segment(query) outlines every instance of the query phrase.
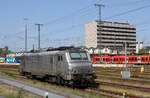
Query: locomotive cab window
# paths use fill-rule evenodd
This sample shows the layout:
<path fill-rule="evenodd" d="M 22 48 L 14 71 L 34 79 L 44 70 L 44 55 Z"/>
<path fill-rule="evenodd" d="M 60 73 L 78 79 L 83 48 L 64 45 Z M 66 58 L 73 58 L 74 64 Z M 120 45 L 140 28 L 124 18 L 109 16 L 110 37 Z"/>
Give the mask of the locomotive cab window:
<path fill-rule="evenodd" d="M 71 60 L 88 60 L 88 58 L 86 52 L 71 52 L 69 53 L 70 55 Z"/>

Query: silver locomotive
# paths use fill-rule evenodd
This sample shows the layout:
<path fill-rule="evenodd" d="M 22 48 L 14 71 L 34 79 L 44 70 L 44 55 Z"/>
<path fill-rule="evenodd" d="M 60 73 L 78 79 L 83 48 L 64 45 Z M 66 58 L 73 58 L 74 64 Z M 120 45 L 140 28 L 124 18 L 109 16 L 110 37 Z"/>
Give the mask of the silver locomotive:
<path fill-rule="evenodd" d="M 21 64 L 19 70 L 22 75 L 30 76 L 35 77 L 39 77 L 44 79 L 47 81 L 51 82 L 55 82 L 59 84 L 79 85 L 87 85 L 93 82 L 95 77 L 92 70 L 92 65 L 89 54 L 84 50 L 78 49 L 69 49 L 67 50 L 57 50 L 45 52 L 35 53 L 27 53 L 22 56 L 21 60 Z"/>

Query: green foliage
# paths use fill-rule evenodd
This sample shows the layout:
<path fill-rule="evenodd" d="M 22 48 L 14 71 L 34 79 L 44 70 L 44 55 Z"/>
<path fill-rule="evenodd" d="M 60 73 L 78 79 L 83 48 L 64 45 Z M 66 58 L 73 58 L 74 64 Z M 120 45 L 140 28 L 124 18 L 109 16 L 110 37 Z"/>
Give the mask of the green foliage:
<path fill-rule="evenodd" d="M 91 91 L 88 95 L 89 95 L 89 98 L 100 98 L 100 97 L 104 98 L 104 95 L 103 97 L 99 94 L 95 92 Z"/>
<path fill-rule="evenodd" d="M 18 91 L 17 98 L 24 98 L 24 96 L 28 96 L 27 95 L 23 89 L 22 88 Z"/>
<path fill-rule="evenodd" d="M 13 95 L 11 94 L 6 97 L 7 98 L 17 98 Z"/>
<path fill-rule="evenodd" d="M 35 80 L 33 80 L 33 84 L 36 84 L 38 82 Z"/>
<path fill-rule="evenodd" d="M 144 48 L 143 48 L 139 50 L 139 55 L 144 55 L 149 54 L 149 50 Z"/>

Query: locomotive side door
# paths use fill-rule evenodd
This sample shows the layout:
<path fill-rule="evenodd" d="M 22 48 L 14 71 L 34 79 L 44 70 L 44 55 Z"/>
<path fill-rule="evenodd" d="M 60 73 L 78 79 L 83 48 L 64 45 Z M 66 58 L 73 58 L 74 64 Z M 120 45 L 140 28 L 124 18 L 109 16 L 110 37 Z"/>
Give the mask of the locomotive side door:
<path fill-rule="evenodd" d="M 56 74 L 60 75 L 61 75 L 61 74 L 63 71 L 63 56 L 59 54 L 57 56 L 57 71 L 58 73 Z"/>
<path fill-rule="evenodd" d="M 53 74 L 56 75 L 60 75 L 61 71 L 61 66 L 60 55 L 58 54 L 53 56 L 54 59 L 52 60 L 54 60 L 53 65 Z"/>

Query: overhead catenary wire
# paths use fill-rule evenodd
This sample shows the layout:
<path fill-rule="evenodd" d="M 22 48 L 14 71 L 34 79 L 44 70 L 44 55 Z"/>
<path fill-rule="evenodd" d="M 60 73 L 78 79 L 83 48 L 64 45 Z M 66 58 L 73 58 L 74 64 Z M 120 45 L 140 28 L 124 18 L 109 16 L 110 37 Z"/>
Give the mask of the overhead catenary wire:
<path fill-rule="evenodd" d="M 133 12 L 137 10 L 141 10 L 139 9 L 133 9 L 135 10 L 128 11 L 128 13 Z M 72 27 L 69 29 L 74 29 Z M 68 30 L 68 29 L 69 28 L 65 29 Z M 143 7 L 142 8 L 143 10 Z"/>
<path fill-rule="evenodd" d="M 147 8 L 149 8 L 150 6 L 150 5 L 146 5 L 144 6 L 130 10 L 129 10 L 125 12 L 120 13 L 115 15 L 103 18 L 104 20 L 107 19 L 108 19 L 121 16 L 126 14 L 130 13 L 141 10 Z"/>
<path fill-rule="evenodd" d="M 86 12 L 92 10 L 92 6 L 90 6 L 94 4 L 91 4 L 87 6 L 78 10 L 74 12 L 70 15 L 68 15 L 66 16 L 71 16 L 75 14 L 76 12 L 80 14 L 84 14 L 87 15 L 88 13 Z M 23 33 L 24 33 L 23 29 L 22 31 L 18 32 L 12 35 L 16 35 L 17 33 L 17 35 Z M 52 22 L 61 20 L 62 19 L 66 17 L 65 15 L 64 17 L 62 17 L 58 19 L 52 21 Z M 23 40 L 21 39 L 25 39 L 23 38 L 18 36 L 18 39 Z M 30 29 L 27 30 L 30 31 L 31 31 L 31 27 Z M 103 0 L 100 0 L 97 2 L 101 1 Z M 47 25 L 49 24 L 44 23 Z M 49 23 L 51 22 L 46 22 Z M 29 38 L 30 38 L 30 37 L 29 36 Z"/>
<path fill-rule="evenodd" d="M 125 3 L 125 2 L 117 4 L 109 5 L 107 5 L 107 8 L 111 8 L 122 7 L 126 7 L 130 5 L 134 5 L 132 4 L 136 5 L 135 4 L 143 3 L 147 1 L 150 1 L 148 0 L 138 0 L 134 1 L 130 1 Z"/>
<path fill-rule="evenodd" d="M 148 7 L 150 7 L 150 5 L 147 6 L 143 6 L 144 7 L 136 8 L 136 9 L 133 9 L 123 13 L 121 13 L 113 16 L 107 17 L 106 18 L 113 18 L 113 17 L 117 17 L 128 13 L 130 13 L 135 11 L 137 11 Z M 104 19 L 105 19 L 105 18 Z"/>
<path fill-rule="evenodd" d="M 85 10 L 88 11 L 87 8 L 93 7 L 93 4 L 90 4 L 82 8 L 80 8 L 80 9 L 75 11 L 70 14 L 67 15 L 56 19 L 48 22 L 44 23 L 44 25 L 47 25 L 57 22 L 55 21 L 64 20 L 64 18 L 67 18 L 72 16 L 76 14 L 77 14 L 81 13 L 80 14 L 84 13 Z M 104 1 L 103 0 L 99 0 L 96 2 L 94 3 L 99 3 L 100 1 Z"/>

